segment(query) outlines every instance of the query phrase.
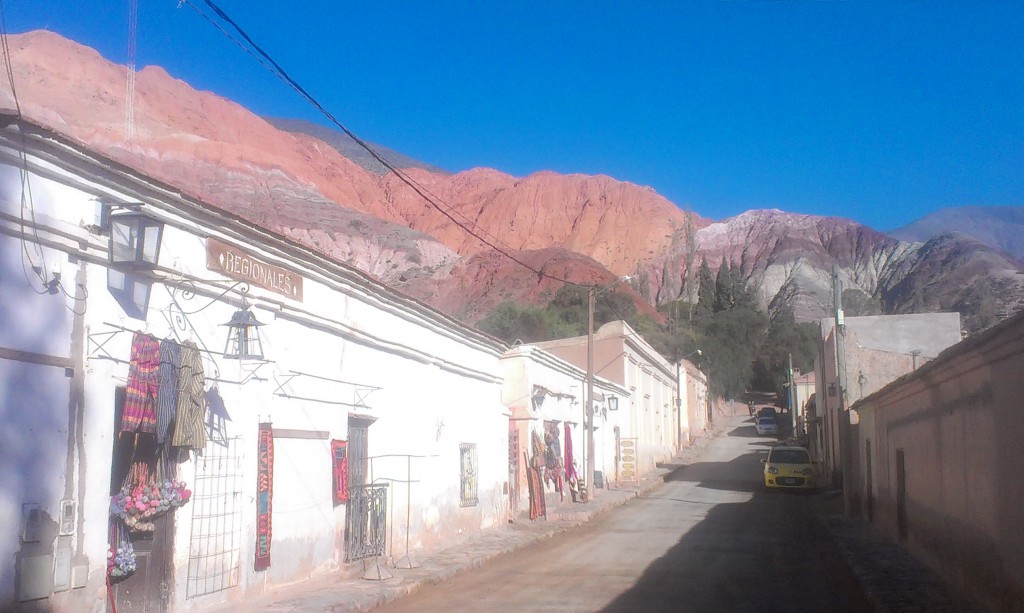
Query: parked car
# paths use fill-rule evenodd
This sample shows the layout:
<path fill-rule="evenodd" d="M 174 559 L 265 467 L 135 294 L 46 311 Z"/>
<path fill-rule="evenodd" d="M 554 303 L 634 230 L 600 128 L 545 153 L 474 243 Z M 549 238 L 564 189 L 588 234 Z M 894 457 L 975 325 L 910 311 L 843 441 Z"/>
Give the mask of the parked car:
<path fill-rule="evenodd" d="M 758 417 L 755 424 L 757 433 L 759 435 L 775 435 L 779 433 L 778 425 L 774 417 L 770 416 L 766 416 L 762 417 Z"/>
<path fill-rule="evenodd" d="M 765 464 L 764 471 L 764 483 L 766 488 L 779 488 L 812 490 L 816 487 L 813 463 L 806 448 L 794 446 L 777 446 L 770 449 L 767 458 L 760 460 Z"/>

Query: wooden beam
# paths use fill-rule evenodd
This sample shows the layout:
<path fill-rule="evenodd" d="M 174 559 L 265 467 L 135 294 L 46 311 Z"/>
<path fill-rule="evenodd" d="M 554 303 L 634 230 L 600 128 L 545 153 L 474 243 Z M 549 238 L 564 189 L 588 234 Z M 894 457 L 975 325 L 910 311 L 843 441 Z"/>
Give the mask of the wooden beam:
<path fill-rule="evenodd" d="M 329 437 L 329 432 L 325 431 L 291 429 L 283 429 L 273 428 L 273 438 L 305 439 L 316 440 L 327 440 Z"/>
<path fill-rule="evenodd" d="M 5 359 L 67 369 L 73 369 L 73 361 L 69 358 L 36 353 L 12 349 L 4 347 L 0 347 L 0 359 Z"/>

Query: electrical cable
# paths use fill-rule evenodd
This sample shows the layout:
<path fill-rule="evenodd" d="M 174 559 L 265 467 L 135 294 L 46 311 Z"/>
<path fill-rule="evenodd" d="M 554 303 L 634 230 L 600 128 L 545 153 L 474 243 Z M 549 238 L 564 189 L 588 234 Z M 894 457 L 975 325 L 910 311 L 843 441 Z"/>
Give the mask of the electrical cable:
<path fill-rule="evenodd" d="M 38 294 L 44 294 L 48 292 L 47 283 L 49 275 L 46 270 L 45 257 L 39 244 L 38 229 L 36 223 L 34 205 L 31 193 L 31 184 L 29 178 L 27 157 L 25 153 L 24 140 L 24 134 L 19 128 L 19 134 L 24 144 L 18 151 L 21 164 L 19 169 L 21 189 L 20 209 L 19 213 L 21 234 L 21 258 L 22 272 L 29 287 Z M 7 33 L 5 13 L 3 0 L 0 0 L 0 46 L 3 50 L 5 69 L 15 107 L 17 117 L 22 118 L 22 113 L 16 89 L 11 55 Z M 25 213 L 26 203 L 29 209 L 32 223 L 32 231 L 36 238 L 35 244 L 40 263 L 38 273 L 28 251 Z M 43 284 L 43 289 L 37 289 L 29 277 L 28 269 L 32 270 Z M 26 267 L 26 257 L 31 265 Z"/>
<path fill-rule="evenodd" d="M 496 244 L 501 240 L 485 238 L 486 231 L 475 231 L 455 218 L 455 214 L 462 215 L 449 205 L 393 165 L 345 126 L 313 96 L 287 73 L 281 65 L 251 38 L 252 37 L 212 0 L 203 0 L 204 4 L 233 29 L 249 45 L 249 49 L 217 24 L 217 28 L 251 55 L 257 54 L 261 64 L 307 101 L 326 118 L 381 164 L 390 171 L 432 207 L 461 229 L 495 251 L 537 275 L 539 279 L 547 278 L 567 284 L 580 287 L 588 287 L 583 284 L 549 274 L 540 269 L 535 268 Z M 182 0 L 178 5 L 187 4 L 208 21 L 214 22 L 190 0 Z"/>

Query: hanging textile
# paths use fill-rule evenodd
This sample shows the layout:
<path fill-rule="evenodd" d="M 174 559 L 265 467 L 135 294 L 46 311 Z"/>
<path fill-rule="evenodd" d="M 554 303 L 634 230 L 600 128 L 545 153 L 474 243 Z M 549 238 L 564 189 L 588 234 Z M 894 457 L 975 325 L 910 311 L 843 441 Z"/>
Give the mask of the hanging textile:
<path fill-rule="evenodd" d="M 334 503 L 339 504 L 348 502 L 347 441 L 337 440 L 331 440 L 331 449 Z"/>
<path fill-rule="evenodd" d="M 533 456 L 532 459 L 532 466 L 539 469 L 543 469 L 546 463 L 546 453 L 547 449 L 539 434 L 535 430 L 531 434 L 531 443 Z"/>
<path fill-rule="evenodd" d="M 257 474 L 257 527 L 254 569 L 260 571 L 269 568 L 272 536 L 272 524 L 273 464 L 273 452 L 274 448 L 272 427 L 271 423 L 260 423 L 258 435 Z"/>
<path fill-rule="evenodd" d="M 546 504 L 544 488 L 540 470 L 532 465 L 527 456 L 526 451 L 523 454 L 526 467 L 530 505 L 529 514 L 530 519 L 534 520 L 542 516 L 546 518 Z"/>
<path fill-rule="evenodd" d="M 563 472 L 561 447 L 559 439 L 559 429 L 557 421 L 544 421 L 544 433 L 546 449 L 546 468 L 545 479 L 551 482 L 555 491 L 561 495 L 563 492 Z"/>
<path fill-rule="evenodd" d="M 206 444 L 205 415 L 206 407 L 204 393 L 205 381 L 202 363 L 198 347 L 191 341 L 186 341 L 180 347 L 180 363 L 178 401 L 172 445 L 201 451 Z"/>
<path fill-rule="evenodd" d="M 567 482 L 572 483 L 578 480 L 578 475 L 575 464 L 571 434 L 571 427 L 567 422 L 564 426 L 565 437 L 564 452 L 564 462 L 565 478 Z"/>
<path fill-rule="evenodd" d="M 156 400 L 158 387 L 157 373 L 160 360 L 160 348 L 158 340 L 141 332 L 135 332 L 132 341 L 125 401 L 120 428 L 122 432 L 135 432 L 156 433 L 157 425 Z"/>
<path fill-rule="evenodd" d="M 160 340 L 158 378 L 157 407 L 157 420 L 156 431 L 158 444 L 163 444 L 176 413 L 178 400 L 179 374 L 181 362 L 179 346 L 174 340 Z"/>

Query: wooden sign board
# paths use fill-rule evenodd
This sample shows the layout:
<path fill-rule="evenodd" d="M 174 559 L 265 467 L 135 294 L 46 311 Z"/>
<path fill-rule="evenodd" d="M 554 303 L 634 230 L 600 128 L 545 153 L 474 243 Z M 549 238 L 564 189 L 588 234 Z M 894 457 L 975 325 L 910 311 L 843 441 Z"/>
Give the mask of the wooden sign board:
<path fill-rule="evenodd" d="M 639 476 L 637 450 L 637 438 L 621 438 L 619 441 L 619 477 L 620 481 L 635 482 L 639 481 Z"/>
<path fill-rule="evenodd" d="M 287 269 L 261 261 L 240 249 L 211 238 L 207 242 L 207 269 L 220 272 L 231 278 L 254 285 L 300 302 L 303 300 L 303 278 Z"/>

